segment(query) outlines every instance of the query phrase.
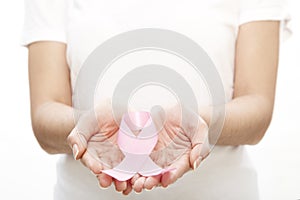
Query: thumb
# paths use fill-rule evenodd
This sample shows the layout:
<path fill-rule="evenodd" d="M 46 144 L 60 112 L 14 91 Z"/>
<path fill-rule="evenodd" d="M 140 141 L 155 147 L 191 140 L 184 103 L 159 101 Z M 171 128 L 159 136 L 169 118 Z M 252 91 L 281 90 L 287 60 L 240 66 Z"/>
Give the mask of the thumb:
<path fill-rule="evenodd" d="M 204 158 L 206 158 L 210 151 L 210 146 L 208 136 L 208 127 L 205 122 L 200 120 L 200 122 L 199 122 L 196 130 L 191 136 L 190 141 L 191 139 L 192 148 L 190 154 L 190 164 L 194 170 L 198 168 L 201 162 Z"/>
<path fill-rule="evenodd" d="M 87 146 L 87 140 L 84 136 L 83 134 L 78 131 L 77 127 L 75 127 L 71 132 L 67 138 L 67 142 L 68 144 L 72 149 L 73 156 L 75 160 L 81 159 L 86 150 Z"/>
<path fill-rule="evenodd" d="M 200 144 L 201 143 L 196 144 L 192 149 L 190 153 L 190 165 L 194 171 L 195 170 L 199 167 L 199 166 L 203 159 L 207 157 L 210 151 L 210 147 L 209 145 L 208 138 L 207 138 L 204 143 Z"/>
<path fill-rule="evenodd" d="M 94 134 L 99 131 L 98 130 L 98 126 L 97 119 L 93 110 L 87 112 L 82 114 L 78 122 L 67 138 L 67 141 L 69 145 L 72 149 L 74 159 L 76 160 L 81 159 L 87 148 L 87 142 L 92 136 Z"/>

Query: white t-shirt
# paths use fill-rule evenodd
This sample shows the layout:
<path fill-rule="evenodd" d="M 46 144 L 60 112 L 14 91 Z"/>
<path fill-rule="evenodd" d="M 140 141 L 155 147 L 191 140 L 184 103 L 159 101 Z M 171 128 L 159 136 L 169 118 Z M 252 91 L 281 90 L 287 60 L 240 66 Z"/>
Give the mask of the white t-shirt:
<path fill-rule="evenodd" d="M 177 0 L 153 0 L 149 1 L 137 0 L 129 0 L 125 1 L 115 0 L 106 1 L 100 0 L 25 0 L 25 21 L 21 44 L 27 45 L 33 42 L 46 40 L 67 43 L 67 59 L 70 69 L 72 86 L 74 91 L 76 79 L 82 65 L 92 51 L 102 43 L 113 36 L 131 30 L 143 28 L 156 28 L 172 30 L 187 36 L 199 44 L 207 53 L 214 63 L 221 77 L 224 87 L 227 102 L 232 99 L 234 70 L 235 43 L 240 24 L 260 20 L 279 20 L 285 22 L 288 18 L 283 0 L 189 0 L 184 2 Z M 144 199 L 203 199 L 212 200 L 223 199 L 234 200 L 247 199 L 252 200 L 259 199 L 258 194 L 256 173 L 243 146 L 216 146 L 210 155 L 201 165 L 197 171 L 188 173 L 174 184 L 166 189 L 157 188 L 150 192 L 144 192 L 138 195 L 133 193 L 126 197 L 116 192 L 113 187 L 103 190 L 99 188 L 95 177 L 80 162 L 76 161 L 69 155 L 62 155 L 57 164 L 57 182 L 54 195 L 56 200 L 69 199 Z M 115 86 L 120 78 L 135 66 L 151 63 L 162 63 L 173 68 L 184 76 L 190 84 L 200 104 L 206 105 L 210 103 L 209 94 L 201 80 L 194 76 L 193 70 L 176 58 L 161 52 L 146 51 L 133 54 L 114 64 L 103 78 L 104 88 L 101 88 L 101 95 L 96 94 L 96 98 L 111 96 Z M 166 94 L 155 86 L 138 91 L 131 103 L 139 109 L 144 109 L 154 103 L 168 103 L 175 99 L 170 94 Z M 148 95 L 157 97 L 157 98 L 144 98 Z"/>

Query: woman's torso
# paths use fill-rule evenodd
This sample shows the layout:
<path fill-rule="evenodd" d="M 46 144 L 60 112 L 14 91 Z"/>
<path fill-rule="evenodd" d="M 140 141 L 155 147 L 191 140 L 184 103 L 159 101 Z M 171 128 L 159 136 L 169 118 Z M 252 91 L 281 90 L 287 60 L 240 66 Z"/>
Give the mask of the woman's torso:
<path fill-rule="evenodd" d="M 111 37 L 130 30 L 146 28 L 168 29 L 185 35 L 200 45 L 212 60 L 221 77 L 225 91 L 226 101 L 231 101 L 233 90 L 234 66 L 235 45 L 238 29 L 239 0 L 214 0 L 210 1 L 194 0 L 181 1 L 177 0 L 152 1 L 134 0 L 123 1 L 115 0 L 108 1 L 100 0 L 74 0 L 74 4 L 69 7 L 69 15 L 67 27 L 67 57 L 70 68 L 72 88 L 76 86 L 76 78 L 80 72 L 80 68 L 93 50 L 102 43 Z M 157 188 L 153 191 L 137 195 L 132 193 L 127 199 L 211 199 L 249 199 L 253 200 L 257 198 L 256 174 L 243 147 L 221 147 L 217 146 L 197 171 L 188 173 L 174 184 L 167 189 Z M 112 67 L 103 78 L 101 87 L 95 94 L 96 100 L 106 97 L 110 97 L 119 79 L 132 69 L 133 65 L 137 66 L 146 63 L 164 63 L 177 71 L 187 78 L 200 104 L 206 105 L 211 103 L 209 93 L 202 79 L 186 68 L 190 66 L 179 65 L 175 58 L 162 53 L 147 52 L 138 52 L 127 59 L 121 60 Z M 57 165 L 58 179 L 55 191 L 55 199 L 119 199 L 126 198 L 115 192 L 113 187 L 106 190 L 98 188 L 96 178 L 78 162 L 74 161 L 70 156 L 62 156 Z M 157 99 L 162 98 L 154 86 L 153 88 L 145 88 L 132 101 L 139 108 L 143 108 L 155 102 L 143 99 L 144 94 L 149 94 Z M 171 96 L 165 95 L 163 102 L 174 101 Z M 146 60 L 151 55 L 153 59 Z"/>

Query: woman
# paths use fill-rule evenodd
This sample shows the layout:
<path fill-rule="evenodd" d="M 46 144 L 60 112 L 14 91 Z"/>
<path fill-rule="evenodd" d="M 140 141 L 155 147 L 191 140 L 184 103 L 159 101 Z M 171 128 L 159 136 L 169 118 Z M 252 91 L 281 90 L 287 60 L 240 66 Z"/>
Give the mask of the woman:
<path fill-rule="evenodd" d="M 126 199 L 151 199 L 155 198 L 180 199 L 258 199 L 257 177 L 243 145 L 256 145 L 263 137 L 271 120 L 273 107 L 278 59 L 280 23 L 286 20 L 283 1 L 279 0 L 232 0 L 200 1 L 192 0 L 185 2 L 168 0 L 164 1 L 153 0 L 149 2 L 139 0 L 120 1 L 116 0 L 106 1 L 27 0 L 25 2 L 26 12 L 22 43 L 28 47 L 32 122 L 33 129 L 39 143 L 46 152 L 53 154 L 62 154 L 57 166 L 57 182 L 55 190 L 55 199 Z M 115 181 L 115 189 L 101 190 L 97 186 L 97 178 L 89 171 L 91 167 L 83 160 L 85 167 L 71 157 L 72 152 L 76 159 L 82 158 L 83 150 L 78 146 L 71 149 L 67 139 L 75 126 L 73 117 L 72 96 L 79 71 L 89 54 L 99 45 L 115 34 L 146 27 L 168 29 L 181 33 L 192 39 L 202 47 L 214 62 L 223 82 L 226 99 L 226 116 L 223 130 L 215 148 L 198 170 L 188 173 L 175 171 L 171 171 L 167 180 L 141 177 L 125 182 Z M 108 187 L 114 180 L 102 174 L 97 177 L 101 187 Z M 150 192 L 143 192 L 140 196 L 129 192 L 133 189 L 138 192 L 161 185 L 168 188 L 157 187 Z M 127 197 L 117 194 L 115 190 L 131 195 Z M 200 162 L 192 162 L 190 166 L 197 168 Z M 207 113 L 199 113 L 208 122 Z M 104 107 L 99 112 L 110 115 Z M 197 89 L 198 85 L 192 85 Z"/>

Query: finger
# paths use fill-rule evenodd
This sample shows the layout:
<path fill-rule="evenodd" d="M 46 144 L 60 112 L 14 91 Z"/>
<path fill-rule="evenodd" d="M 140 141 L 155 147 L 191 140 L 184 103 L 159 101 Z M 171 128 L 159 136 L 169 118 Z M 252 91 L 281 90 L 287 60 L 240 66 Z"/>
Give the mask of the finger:
<path fill-rule="evenodd" d="M 127 187 L 123 192 L 122 191 L 123 195 L 128 195 L 132 190 L 132 185 L 130 180 L 128 180 L 127 183 Z"/>
<path fill-rule="evenodd" d="M 78 130 L 76 126 L 71 132 L 67 138 L 67 142 L 72 149 L 73 156 L 75 160 L 76 160 L 80 159 L 86 150 L 87 144 L 87 142 L 84 136 L 80 133 L 79 134 Z"/>
<path fill-rule="evenodd" d="M 186 111 L 186 115 L 189 120 L 184 123 L 185 127 L 184 127 L 186 134 L 189 138 L 191 142 L 192 150 L 191 148 L 190 159 L 190 165 L 194 170 L 199 166 L 201 161 L 205 157 L 209 154 L 210 148 L 208 138 L 208 127 L 206 123 L 200 116 L 195 113 L 188 111 Z"/>
<path fill-rule="evenodd" d="M 208 127 L 205 121 L 197 114 L 193 112 L 189 111 L 185 111 L 185 112 L 182 124 L 184 130 L 186 134 L 189 138 L 192 144 L 192 148 L 193 147 L 198 144 L 203 144 L 206 139 L 207 139 L 208 135 Z"/>
<path fill-rule="evenodd" d="M 127 186 L 127 182 L 126 181 L 122 181 L 114 180 L 115 186 L 116 191 L 120 192 L 124 192 L 122 191 L 126 190 Z"/>
<path fill-rule="evenodd" d="M 190 156 L 190 165 L 193 170 L 197 169 L 199 167 L 200 163 L 202 160 L 201 152 L 202 150 L 202 146 L 204 145 L 200 144 L 195 145 L 191 151 Z"/>
<path fill-rule="evenodd" d="M 145 180 L 145 177 L 141 177 L 143 176 L 140 177 L 136 180 L 132 186 L 133 190 L 137 193 L 138 193 L 142 192 Z"/>
<path fill-rule="evenodd" d="M 188 155 L 184 155 L 180 158 L 174 163 L 170 166 L 168 167 L 170 168 L 174 168 L 175 170 L 170 171 L 162 175 L 161 179 L 161 183 L 162 187 L 168 187 L 168 186 L 176 181 L 181 177 L 188 171 L 190 170 L 190 166 L 189 162 Z"/>
<path fill-rule="evenodd" d="M 159 185 L 161 179 L 161 175 L 157 175 L 155 176 L 147 177 L 145 181 L 144 186 L 145 190 L 151 190 L 155 187 Z"/>
<path fill-rule="evenodd" d="M 98 161 L 92 156 L 91 156 L 89 152 L 87 152 L 82 156 L 81 161 L 83 164 L 85 166 L 91 170 L 94 174 L 100 174 L 103 169 L 103 168 L 102 164 Z"/>
<path fill-rule="evenodd" d="M 97 176 L 99 183 L 99 184 L 101 188 L 105 188 L 109 187 L 112 183 L 113 181 L 112 177 L 106 174 L 102 173 L 101 173 Z"/>
<path fill-rule="evenodd" d="M 135 174 L 130 181 L 132 186 L 133 184 L 134 186 L 135 181 L 138 180 L 139 177 L 142 177 L 138 174 Z"/>
<path fill-rule="evenodd" d="M 190 155 L 190 164 L 194 170 L 198 168 L 202 160 L 206 157 L 207 157 L 210 151 L 210 146 L 209 141 L 207 136 L 201 144 L 199 141 L 198 145 L 195 141 L 195 145 L 192 148 Z M 201 139 L 197 139 L 198 141 Z"/>

